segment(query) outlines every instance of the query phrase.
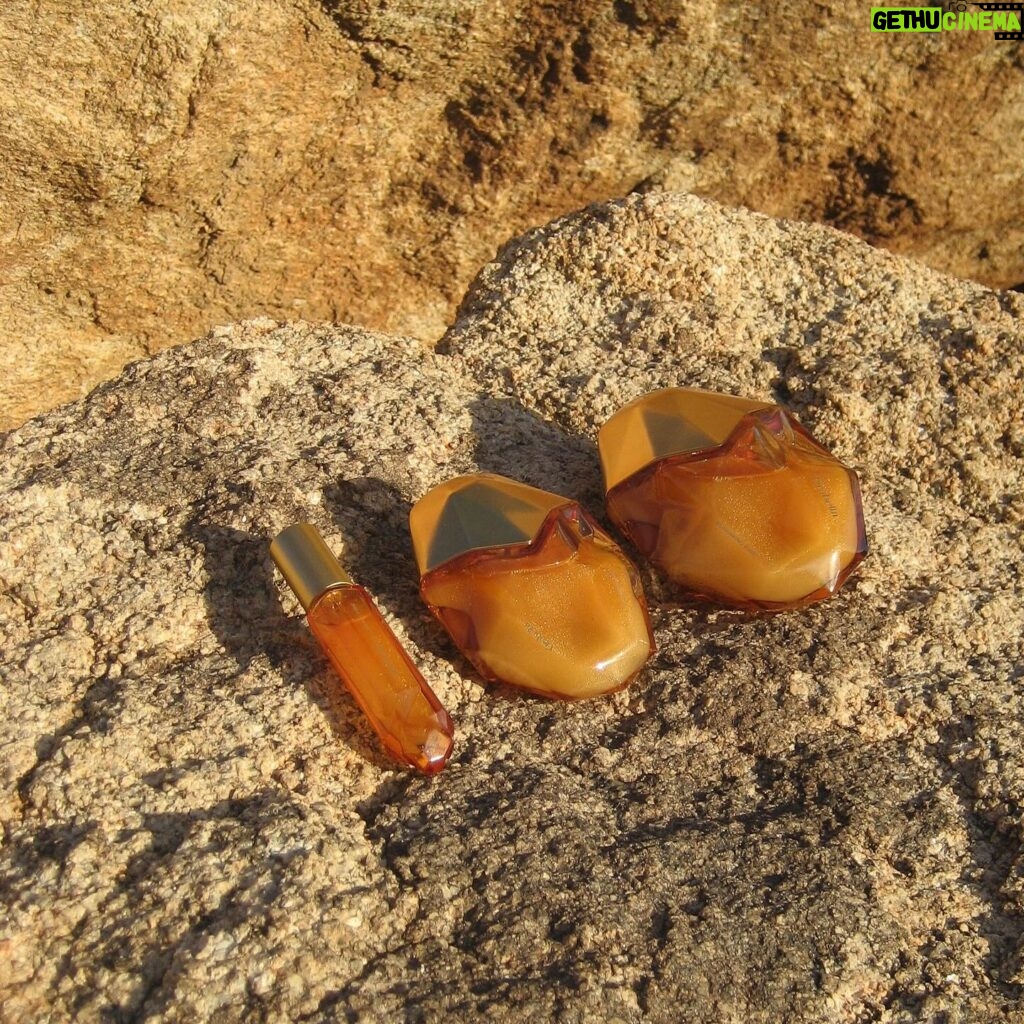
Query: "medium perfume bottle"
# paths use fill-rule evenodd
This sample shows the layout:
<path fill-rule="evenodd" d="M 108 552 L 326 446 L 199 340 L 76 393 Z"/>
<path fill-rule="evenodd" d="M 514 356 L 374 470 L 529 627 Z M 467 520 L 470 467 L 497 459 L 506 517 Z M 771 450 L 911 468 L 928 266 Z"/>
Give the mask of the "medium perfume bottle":
<path fill-rule="evenodd" d="M 576 699 L 606 694 L 625 687 L 639 673 L 655 648 L 638 571 L 615 543 L 576 501 L 494 474 L 479 473 L 451 480 L 429 491 L 411 510 L 410 525 L 424 600 L 483 677 L 508 683 L 547 697 Z"/>
<path fill-rule="evenodd" d="M 271 555 L 306 612 L 308 623 L 332 664 L 389 752 L 398 760 L 426 774 L 438 773 L 449 759 L 453 744 L 453 726 L 450 718 L 382 616 L 367 590 L 351 581 L 314 526 L 300 523 L 283 530 L 271 544 Z"/>

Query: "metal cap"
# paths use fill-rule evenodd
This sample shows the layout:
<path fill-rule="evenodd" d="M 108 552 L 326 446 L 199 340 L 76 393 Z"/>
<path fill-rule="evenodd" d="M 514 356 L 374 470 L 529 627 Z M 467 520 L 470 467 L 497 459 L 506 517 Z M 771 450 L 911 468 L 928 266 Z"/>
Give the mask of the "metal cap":
<path fill-rule="evenodd" d="M 325 591 L 333 587 L 352 584 L 351 578 L 344 570 L 321 536 L 316 527 L 308 523 L 300 523 L 287 528 L 278 535 L 270 545 L 270 552 L 274 561 L 305 610 Z"/>

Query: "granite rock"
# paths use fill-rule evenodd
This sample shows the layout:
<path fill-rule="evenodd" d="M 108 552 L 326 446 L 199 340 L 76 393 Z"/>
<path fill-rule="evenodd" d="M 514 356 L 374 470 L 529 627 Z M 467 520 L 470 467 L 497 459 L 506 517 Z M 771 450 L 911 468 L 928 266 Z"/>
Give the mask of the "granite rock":
<path fill-rule="evenodd" d="M 826 221 L 958 275 L 1003 287 L 1024 282 L 1024 88 L 1020 46 L 977 32 L 889 35 L 869 31 L 869 9 L 860 5 L 623 0 L 607 3 L 319 0 L 151 0 L 143 5 L 107 0 L 5 0 L 0 27 L 0 214 L 0 430 L 81 394 L 132 359 L 196 337 L 214 325 L 257 315 L 342 321 L 436 342 L 471 278 L 507 238 L 591 201 L 649 189 L 688 190 L 776 215 Z"/>
<path fill-rule="evenodd" d="M 0 617 L 3 645 L 0 1003 L 8 1020 L 527 1020 L 627 1022 L 1002 1022 L 1020 1019 L 1024 919 L 1021 480 L 1024 299 L 948 278 L 825 228 L 787 223 L 678 195 L 647 195 L 585 210 L 512 242 L 474 283 L 440 352 L 355 328 L 251 321 L 134 365 L 87 397 L 5 435 L 0 463 Z M 780 400 L 862 477 L 871 554 L 837 598 L 797 613 L 752 617 L 681 604 L 651 572 L 645 575 L 659 651 L 639 681 L 611 699 L 556 704 L 481 684 L 421 604 L 405 520 L 411 502 L 437 481 L 474 468 L 503 472 L 601 507 L 595 431 L 611 410 L 647 388 L 678 383 Z M 457 721 L 454 762 L 434 781 L 412 776 L 386 761 L 350 701 L 327 698 L 328 668 L 266 554 L 269 535 L 299 517 L 316 522 L 378 602 Z"/>

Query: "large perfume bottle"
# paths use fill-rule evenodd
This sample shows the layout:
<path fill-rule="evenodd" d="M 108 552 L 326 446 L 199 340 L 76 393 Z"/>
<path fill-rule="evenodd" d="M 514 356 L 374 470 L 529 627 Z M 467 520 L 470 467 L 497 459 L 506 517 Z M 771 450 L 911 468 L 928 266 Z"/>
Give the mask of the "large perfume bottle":
<path fill-rule="evenodd" d="M 694 389 L 670 388 L 646 394 L 617 411 L 599 431 L 599 444 L 610 518 L 638 549 L 688 594 L 741 608 L 781 609 L 802 606 L 836 593 L 867 551 L 858 476 L 816 441 L 787 411 L 776 405 Z"/>
<path fill-rule="evenodd" d="M 426 774 L 438 773 L 449 759 L 453 744 L 453 726 L 450 718 L 382 616 L 368 591 L 352 582 L 313 525 L 299 523 L 281 532 L 271 544 L 272 557 L 306 612 L 308 623 L 335 669 L 389 752 L 398 760 Z"/>
<path fill-rule="evenodd" d="M 623 688 L 635 677 L 655 649 L 638 572 L 618 546 L 578 504 L 566 498 L 494 474 L 480 473 L 453 479 L 429 491 L 411 510 L 410 525 L 425 601 L 484 679 L 501 681 L 549 697 L 572 699 L 594 696 Z"/>

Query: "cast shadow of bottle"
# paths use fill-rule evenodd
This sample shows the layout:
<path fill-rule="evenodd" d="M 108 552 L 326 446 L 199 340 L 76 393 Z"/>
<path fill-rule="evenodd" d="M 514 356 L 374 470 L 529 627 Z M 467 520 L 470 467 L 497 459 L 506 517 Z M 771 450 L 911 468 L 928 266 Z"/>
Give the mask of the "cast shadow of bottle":
<path fill-rule="evenodd" d="M 414 557 L 408 525 L 408 518 L 412 503 L 396 485 L 377 477 L 368 476 L 346 479 L 324 488 L 324 503 L 344 544 L 340 557 L 343 565 L 354 581 L 367 589 L 384 612 L 397 617 L 405 634 L 417 646 L 426 650 L 434 650 L 436 636 L 429 613 L 419 597 L 419 574 Z"/>
<path fill-rule="evenodd" d="M 597 444 L 589 438 L 567 432 L 511 399 L 487 396 L 475 399 L 469 406 L 474 428 L 474 460 L 481 471 L 499 474 L 579 502 L 593 515 L 603 521 L 603 490 Z"/>
<path fill-rule="evenodd" d="M 273 580 L 275 571 L 269 552 L 270 538 L 196 519 L 186 529 L 187 536 L 202 549 L 207 581 L 204 594 L 207 622 L 226 653 L 233 659 L 241 676 L 259 658 L 265 657 L 283 687 L 303 686 L 324 712 L 334 735 L 362 758 L 381 768 L 394 768 L 396 763 L 387 757 L 357 705 L 342 685 L 334 685 L 333 669 L 310 632 L 299 609 L 287 615 Z"/>

